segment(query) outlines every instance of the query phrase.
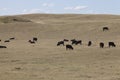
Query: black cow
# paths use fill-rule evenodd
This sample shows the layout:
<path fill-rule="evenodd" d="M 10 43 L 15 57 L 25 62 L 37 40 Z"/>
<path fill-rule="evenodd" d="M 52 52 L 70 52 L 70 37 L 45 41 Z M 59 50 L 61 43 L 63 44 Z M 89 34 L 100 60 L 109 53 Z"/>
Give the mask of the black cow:
<path fill-rule="evenodd" d="M 92 45 L 92 41 L 89 41 L 88 44 L 88 46 L 91 46 Z"/>
<path fill-rule="evenodd" d="M 78 45 L 78 44 L 82 45 L 82 40 L 77 40 L 73 39 L 71 40 L 72 42 L 72 46 L 73 44 Z"/>
<path fill-rule="evenodd" d="M 74 49 L 72 46 L 72 45 L 67 44 L 66 46 L 66 50 L 69 50 L 67 49 L 72 50 Z"/>
<path fill-rule="evenodd" d="M 76 43 L 77 46 L 79 44 L 82 45 L 82 40 L 78 40 Z"/>
<path fill-rule="evenodd" d="M 38 39 L 35 37 L 33 37 L 33 41 L 37 41 Z"/>
<path fill-rule="evenodd" d="M 10 40 L 6 40 L 3 42 L 10 42 Z"/>
<path fill-rule="evenodd" d="M 109 30 L 109 28 L 107 27 L 103 27 L 103 31 Z"/>
<path fill-rule="evenodd" d="M 64 39 L 63 41 L 68 42 L 69 40 L 68 39 Z"/>
<path fill-rule="evenodd" d="M 104 48 L 104 43 L 103 42 L 99 42 L 101 43 L 99 44 L 100 48 Z"/>
<path fill-rule="evenodd" d="M 10 40 L 14 40 L 16 38 L 13 37 L 11 38 L 10 39 Z"/>
<path fill-rule="evenodd" d="M 32 44 L 35 44 L 35 41 L 29 40 L 28 42 Z"/>
<path fill-rule="evenodd" d="M 115 43 L 113 42 L 108 42 L 109 47 L 116 47 Z"/>
<path fill-rule="evenodd" d="M 70 41 L 72 41 L 72 45 L 75 44 L 76 44 L 77 40 L 73 39 Z"/>
<path fill-rule="evenodd" d="M 63 45 L 64 47 L 64 41 L 59 41 L 57 44 L 57 46 Z"/>
<path fill-rule="evenodd" d="M 8 48 L 5 46 L 1 46 L 0 44 L 0 48 Z"/>

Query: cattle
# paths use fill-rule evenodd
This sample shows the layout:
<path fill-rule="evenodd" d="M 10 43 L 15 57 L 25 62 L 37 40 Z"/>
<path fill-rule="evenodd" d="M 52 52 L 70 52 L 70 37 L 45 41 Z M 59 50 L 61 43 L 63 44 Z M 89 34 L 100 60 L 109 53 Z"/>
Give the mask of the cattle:
<path fill-rule="evenodd" d="M 76 41 L 76 39 L 72 39 L 69 41 Z"/>
<path fill-rule="evenodd" d="M 63 45 L 64 47 L 64 41 L 59 41 L 57 44 L 57 46 Z"/>
<path fill-rule="evenodd" d="M 75 44 L 76 44 L 77 40 L 73 39 L 70 41 L 72 41 L 72 45 Z"/>
<path fill-rule="evenodd" d="M 67 49 L 72 50 L 74 49 L 72 46 L 72 45 L 67 44 L 66 46 L 66 50 L 69 50 Z"/>
<path fill-rule="evenodd" d="M 8 48 L 5 46 L 1 46 L 0 44 L 0 48 Z"/>
<path fill-rule="evenodd" d="M 64 39 L 63 41 L 68 42 L 69 40 L 68 39 Z"/>
<path fill-rule="evenodd" d="M 88 44 L 88 46 L 91 46 L 92 45 L 92 41 L 89 41 Z"/>
<path fill-rule="evenodd" d="M 104 43 L 103 42 L 99 42 L 101 43 L 99 44 L 100 48 L 104 48 Z"/>
<path fill-rule="evenodd" d="M 78 45 L 78 44 L 82 45 L 82 40 L 77 40 L 73 39 L 71 40 L 72 42 L 72 46 L 73 44 Z"/>
<path fill-rule="evenodd" d="M 82 40 L 78 40 L 76 43 L 77 46 L 79 44 L 82 45 Z"/>
<path fill-rule="evenodd" d="M 38 39 L 35 37 L 33 37 L 33 41 L 37 41 Z"/>
<path fill-rule="evenodd" d="M 14 40 L 16 38 L 13 37 L 11 38 L 10 39 L 10 40 Z"/>
<path fill-rule="evenodd" d="M 28 42 L 32 44 L 35 44 L 35 41 L 29 40 Z"/>
<path fill-rule="evenodd" d="M 103 31 L 106 31 L 110 29 L 107 27 L 103 27 Z"/>
<path fill-rule="evenodd" d="M 113 42 L 108 42 L 109 47 L 116 47 L 115 43 Z"/>
<path fill-rule="evenodd" d="M 10 40 L 6 40 L 3 42 L 10 42 Z"/>

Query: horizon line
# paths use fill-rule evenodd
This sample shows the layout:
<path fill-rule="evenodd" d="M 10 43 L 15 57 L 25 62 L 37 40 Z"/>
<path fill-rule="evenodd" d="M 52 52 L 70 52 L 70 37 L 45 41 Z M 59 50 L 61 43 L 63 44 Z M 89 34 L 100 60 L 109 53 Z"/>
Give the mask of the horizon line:
<path fill-rule="evenodd" d="M 14 16 L 27 15 L 39 15 L 37 14 L 41 15 L 40 14 L 53 15 L 120 15 L 120 14 L 113 14 L 109 13 L 111 14 L 107 13 L 23 13 L 21 14 L 12 14 L 0 15 L 1 16 Z"/>

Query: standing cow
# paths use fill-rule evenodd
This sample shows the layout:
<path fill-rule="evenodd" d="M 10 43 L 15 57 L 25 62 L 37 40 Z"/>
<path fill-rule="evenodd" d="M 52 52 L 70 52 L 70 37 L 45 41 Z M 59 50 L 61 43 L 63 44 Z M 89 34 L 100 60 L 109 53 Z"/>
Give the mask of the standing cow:
<path fill-rule="evenodd" d="M 115 43 L 113 42 L 108 42 L 109 47 L 116 47 Z"/>
<path fill-rule="evenodd" d="M 88 44 L 88 46 L 91 46 L 92 45 L 92 41 L 89 41 Z"/>
<path fill-rule="evenodd" d="M 33 37 L 33 41 L 37 41 L 38 39 L 39 38 Z"/>
<path fill-rule="evenodd" d="M 59 41 L 57 44 L 57 46 L 63 45 L 64 47 L 64 41 Z"/>
<path fill-rule="evenodd" d="M 100 48 L 104 48 L 104 43 L 102 42 L 99 43 Z"/>

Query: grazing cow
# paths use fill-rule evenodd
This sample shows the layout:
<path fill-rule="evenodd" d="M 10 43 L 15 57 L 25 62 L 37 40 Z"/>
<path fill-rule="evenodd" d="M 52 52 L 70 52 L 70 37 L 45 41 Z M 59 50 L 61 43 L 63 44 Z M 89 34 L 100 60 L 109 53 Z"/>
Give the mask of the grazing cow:
<path fill-rule="evenodd" d="M 13 37 L 11 38 L 10 39 L 10 40 L 14 40 L 16 38 Z"/>
<path fill-rule="evenodd" d="M 82 40 L 78 40 L 76 43 L 77 46 L 79 44 L 82 45 Z"/>
<path fill-rule="evenodd" d="M 72 41 L 72 46 L 73 44 L 78 45 L 78 44 L 82 45 L 82 40 L 78 40 L 78 41 L 74 39 L 70 40 Z"/>
<path fill-rule="evenodd" d="M 66 46 L 66 50 L 69 50 L 67 49 L 72 50 L 74 49 L 72 46 L 72 45 L 67 44 Z"/>
<path fill-rule="evenodd" d="M 70 41 L 72 41 L 72 45 L 75 44 L 76 44 L 77 40 L 73 39 Z"/>
<path fill-rule="evenodd" d="M 92 44 L 92 42 L 90 40 L 88 43 L 88 46 L 91 46 Z"/>
<path fill-rule="evenodd" d="M 68 42 L 69 40 L 68 39 L 64 39 L 63 41 Z"/>
<path fill-rule="evenodd" d="M 76 41 L 76 39 L 72 39 L 71 41 Z"/>
<path fill-rule="evenodd" d="M 5 46 L 1 46 L 0 44 L 0 48 L 8 48 Z"/>
<path fill-rule="evenodd" d="M 103 27 L 103 31 L 109 30 L 109 28 L 107 27 Z"/>
<path fill-rule="evenodd" d="M 18 21 L 18 20 L 14 18 L 13 21 Z"/>
<path fill-rule="evenodd" d="M 10 42 L 10 40 L 6 40 L 3 42 Z"/>
<path fill-rule="evenodd" d="M 35 37 L 33 37 L 33 41 L 37 41 L 38 39 Z"/>
<path fill-rule="evenodd" d="M 32 44 L 35 44 L 35 41 L 29 40 L 28 42 Z"/>
<path fill-rule="evenodd" d="M 57 46 L 63 45 L 64 47 L 64 41 L 59 41 L 57 44 Z"/>
<path fill-rule="evenodd" d="M 101 43 L 99 44 L 100 48 L 104 48 L 104 43 L 103 42 L 99 42 Z"/>
<path fill-rule="evenodd" d="M 108 42 L 109 47 L 116 47 L 115 43 L 113 42 Z"/>

